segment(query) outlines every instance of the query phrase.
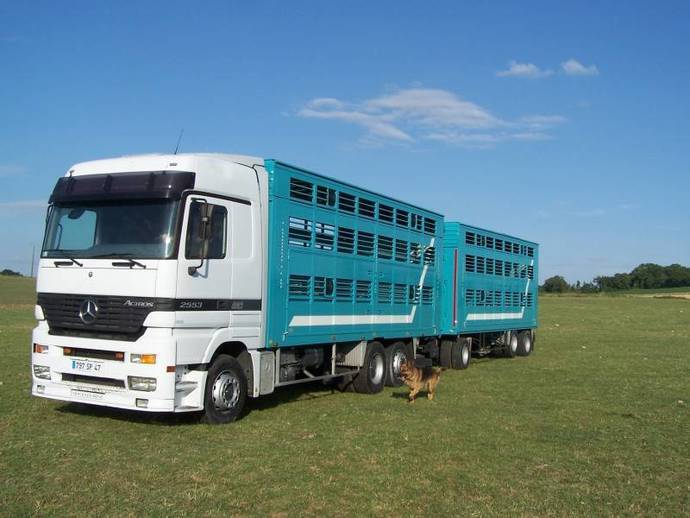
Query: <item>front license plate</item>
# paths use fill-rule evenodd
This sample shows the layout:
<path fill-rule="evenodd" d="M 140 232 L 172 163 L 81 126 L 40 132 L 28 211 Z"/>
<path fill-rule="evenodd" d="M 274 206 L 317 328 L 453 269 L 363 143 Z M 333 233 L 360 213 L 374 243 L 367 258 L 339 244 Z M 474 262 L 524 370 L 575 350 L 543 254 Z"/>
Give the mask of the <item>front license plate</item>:
<path fill-rule="evenodd" d="M 101 370 L 102 364 L 101 362 L 97 362 L 85 360 L 72 360 L 72 369 L 83 372 L 98 372 Z"/>

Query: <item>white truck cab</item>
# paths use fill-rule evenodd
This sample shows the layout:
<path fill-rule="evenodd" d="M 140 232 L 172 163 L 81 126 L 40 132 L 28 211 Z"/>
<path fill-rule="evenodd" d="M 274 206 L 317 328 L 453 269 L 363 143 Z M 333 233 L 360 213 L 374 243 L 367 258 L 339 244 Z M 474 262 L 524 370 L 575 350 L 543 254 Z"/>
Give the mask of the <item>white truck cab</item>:
<path fill-rule="evenodd" d="M 50 200 L 37 283 L 36 327 L 32 337 L 33 396 L 138 410 L 178 412 L 204 410 L 205 399 L 213 401 L 219 416 L 237 406 L 238 399 L 259 395 L 258 377 L 254 387 L 254 369 L 259 367 L 264 292 L 265 236 L 267 177 L 262 159 L 244 156 L 207 154 L 133 156 L 75 164 L 58 182 Z M 206 388 L 207 371 L 214 356 L 226 353 L 242 366 L 245 381 L 218 374 L 218 382 Z"/>

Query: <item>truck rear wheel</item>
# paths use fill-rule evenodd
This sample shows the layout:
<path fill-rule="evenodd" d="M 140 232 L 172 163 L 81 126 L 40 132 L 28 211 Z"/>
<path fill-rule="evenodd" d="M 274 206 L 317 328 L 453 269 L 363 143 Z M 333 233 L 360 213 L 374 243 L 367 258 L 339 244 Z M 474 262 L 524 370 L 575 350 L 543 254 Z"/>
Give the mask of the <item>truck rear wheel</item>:
<path fill-rule="evenodd" d="M 510 332 L 509 338 L 504 350 L 504 355 L 507 357 L 512 358 L 516 356 L 518 349 L 519 342 L 518 339 L 518 334 L 515 332 Z"/>
<path fill-rule="evenodd" d="M 452 369 L 465 369 L 469 366 L 471 355 L 470 338 L 461 338 L 452 345 L 451 354 Z"/>
<path fill-rule="evenodd" d="M 456 339 L 449 339 L 445 338 L 441 340 L 439 363 L 441 367 L 446 368 L 452 368 L 452 350 L 453 346 L 456 342 Z"/>
<path fill-rule="evenodd" d="M 208 371 L 204 399 L 204 408 L 203 421 L 210 424 L 225 424 L 236 420 L 241 414 L 247 398 L 247 380 L 243 369 L 238 361 L 232 356 L 221 354 L 213 361 Z"/>
<path fill-rule="evenodd" d="M 396 387 L 401 386 L 403 382 L 400 376 L 400 366 L 412 357 L 409 356 L 409 348 L 402 342 L 396 342 L 385 348 L 385 385 L 387 386 Z"/>
<path fill-rule="evenodd" d="M 357 393 L 374 394 L 382 391 L 384 387 L 385 377 L 385 364 L 386 366 L 384 347 L 378 342 L 370 342 L 367 347 L 363 365 L 352 381 L 352 386 Z"/>
<path fill-rule="evenodd" d="M 531 353 L 533 348 L 532 339 L 532 335 L 531 331 L 527 330 L 519 333 L 518 336 L 518 340 L 517 355 L 522 356 L 529 356 Z"/>

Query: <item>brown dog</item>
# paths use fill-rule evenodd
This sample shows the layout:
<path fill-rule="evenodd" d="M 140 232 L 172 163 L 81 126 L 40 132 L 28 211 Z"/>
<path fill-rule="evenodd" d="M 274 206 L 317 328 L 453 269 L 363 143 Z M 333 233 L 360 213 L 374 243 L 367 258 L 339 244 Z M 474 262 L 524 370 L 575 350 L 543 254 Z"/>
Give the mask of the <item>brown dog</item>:
<path fill-rule="evenodd" d="M 427 398 L 433 401 L 436 387 L 440 380 L 440 374 L 445 369 L 429 367 L 419 368 L 415 366 L 413 362 L 408 360 L 400 366 L 400 370 L 401 378 L 406 385 L 410 388 L 409 399 L 409 403 L 414 403 L 417 394 L 426 387 L 427 391 Z"/>

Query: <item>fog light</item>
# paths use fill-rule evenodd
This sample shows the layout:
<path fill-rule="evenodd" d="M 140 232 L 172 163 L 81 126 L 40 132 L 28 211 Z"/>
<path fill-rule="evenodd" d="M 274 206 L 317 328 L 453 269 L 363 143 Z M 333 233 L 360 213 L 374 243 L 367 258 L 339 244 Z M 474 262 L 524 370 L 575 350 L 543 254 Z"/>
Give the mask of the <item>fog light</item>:
<path fill-rule="evenodd" d="M 41 385 L 37 385 L 36 388 L 36 392 L 40 394 L 43 394 L 45 391 L 45 386 Z"/>
<path fill-rule="evenodd" d="M 148 404 L 148 399 L 143 399 L 137 398 L 135 401 L 137 407 L 142 408 L 147 408 Z"/>
<path fill-rule="evenodd" d="M 45 379 L 49 379 L 51 378 L 50 369 L 51 368 L 47 366 L 35 365 L 33 367 L 33 372 L 35 377 L 38 378 Z"/>
<path fill-rule="evenodd" d="M 130 356 L 130 360 L 132 363 L 151 364 L 156 364 L 156 354 L 136 354 L 132 353 Z"/>
<path fill-rule="evenodd" d="M 42 354 L 48 352 L 48 346 L 35 343 L 33 345 L 33 349 L 34 353 Z"/>
<path fill-rule="evenodd" d="M 131 390 L 146 391 L 156 391 L 156 378 L 142 377 L 132 376 L 128 376 L 128 385 Z"/>

